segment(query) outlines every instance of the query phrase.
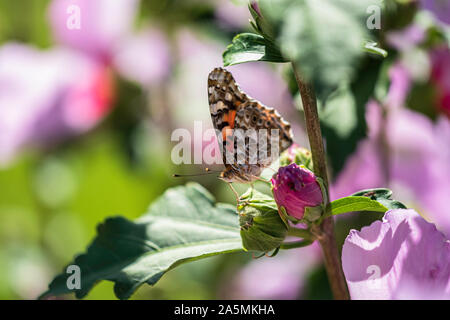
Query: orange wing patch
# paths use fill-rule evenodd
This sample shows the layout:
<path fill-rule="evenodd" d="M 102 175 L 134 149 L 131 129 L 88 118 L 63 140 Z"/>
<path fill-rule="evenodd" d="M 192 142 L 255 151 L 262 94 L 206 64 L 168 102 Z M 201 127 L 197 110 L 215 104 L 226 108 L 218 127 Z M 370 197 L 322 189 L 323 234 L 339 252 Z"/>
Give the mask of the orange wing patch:
<path fill-rule="evenodd" d="M 283 120 L 277 111 L 264 105 L 258 101 L 250 97 L 240 89 L 230 72 L 221 68 L 216 68 L 208 75 L 208 99 L 210 107 L 211 118 L 215 129 L 220 132 L 218 138 L 222 137 L 222 155 L 225 166 L 225 170 L 221 174 L 222 179 L 229 182 L 239 182 L 244 183 L 251 182 L 257 179 L 263 169 L 271 164 L 277 155 L 268 154 L 268 158 L 259 159 L 255 164 L 249 148 L 245 143 L 241 146 L 234 138 L 237 129 L 247 130 L 252 129 L 276 129 L 280 130 L 279 142 L 280 146 L 279 151 L 281 152 L 290 146 L 293 142 L 290 124 Z M 244 155 L 245 159 L 245 163 L 241 163 L 238 159 L 240 155 Z M 270 150 L 270 141 L 262 144 Z M 231 156 L 230 159 L 226 159 L 225 151 Z"/>

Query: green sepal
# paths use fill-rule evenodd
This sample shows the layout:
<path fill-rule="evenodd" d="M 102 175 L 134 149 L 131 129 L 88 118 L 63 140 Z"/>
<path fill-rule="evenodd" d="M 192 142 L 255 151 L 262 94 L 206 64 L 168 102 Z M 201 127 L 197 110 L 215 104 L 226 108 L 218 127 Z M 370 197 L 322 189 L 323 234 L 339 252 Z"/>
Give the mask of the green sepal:
<path fill-rule="evenodd" d="M 287 235 L 299 238 L 313 240 L 314 238 L 314 237 L 308 229 L 298 228 L 290 226 L 289 225 L 289 229 Z"/>
<path fill-rule="evenodd" d="M 280 246 L 276 248 L 272 253 L 273 254 L 271 254 L 267 256 L 271 258 L 274 257 L 278 254 L 280 250 Z"/>
<path fill-rule="evenodd" d="M 319 177 L 316 177 L 316 181 L 317 181 L 321 189 L 322 195 L 322 199 L 323 199 L 322 203 L 325 208 L 328 204 L 328 197 L 327 188 L 325 186 L 323 179 Z"/>
<path fill-rule="evenodd" d="M 305 207 L 304 215 L 302 220 L 303 220 L 307 223 L 314 223 L 318 221 L 322 217 L 324 210 L 323 204 L 318 206 L 312 207 Z"/>
<path fill-rule="evenodd" d="M 300 240 L 302 241 L 287 242 L 283 243 L 279 249 L 286 250 L 298 248 L 305 247 L 310 245 L 314 243 L 314 240 Z"/>
<path fill-rule="evenodd" d="M 244 250 L 249 251 L 269 252 L 279 247 L 284 240 L 287 234 L 288 228 L 286 224 L 279 215 L 277 204 L 271 197 L 260 192 L 250 187 L 240 198 L 238 208 L 239 220 L 241 228 L 240 233 Z"/>
<path fill-rule="evenodd" d="M 275 34 L 273 29 L 271 26 L 264 17 L 259 15 L 253 8 L 250 4 L 249 4 L 248 8 L 254 20 L 254 21 L 249 20 L 251 25 L 255 31 L 266 39 L 272 42 L 274 42 L 275 38 Z"/>
<path fill-rule="evenodd" d="M 286 226 L 287 224 L 288 226 L 287 221 L 291 221 L 292 223 L 297 224 L 303 221 L 300 219 L 298 219 L 292 216 L 288 215 L 286 210 L 283 206 L 279 206 L 279 213 L 283 221 L 286 221 Z"/>

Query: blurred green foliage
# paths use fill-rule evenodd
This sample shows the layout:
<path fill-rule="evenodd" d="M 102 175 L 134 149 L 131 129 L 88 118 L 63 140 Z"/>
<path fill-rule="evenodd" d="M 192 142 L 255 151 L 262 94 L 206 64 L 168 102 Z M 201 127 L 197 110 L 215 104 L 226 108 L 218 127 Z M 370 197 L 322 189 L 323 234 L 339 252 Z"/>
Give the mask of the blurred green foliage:
<path fill-rule="evenodd" d="M 185 182 L 184 178 L 177 180 L 170 177 L 176 170 L 170 160 L 170 136 L 162 127 L 152 126 L 149 120 L 148 95 L 135 85 L 118 78 L 116 104 L 113 113 L 94 131 L 43 152 L 30 149 L 9 166 L 0 170 L 0 299 L 34 299 L 46 288 L 49 282 L 72 258 L 75 253 L 84 251 L 94 236 L 97 224 L 109 216 L 120 215 L 133 219 L 145 212 L 150 203 L 170 186 Z M 229 275 L 227 265 L 241 264 L 251 258 L 236 255 L 226 258 L 218 257 L 196 262 L 172 272 L 169 278 L 164 276 L 157 288 L 145 286 L 135 294 L 135 299 L 210 299 L 215 297 L 221 284 L 222 275 Z M 10 41 L 18 41 L 42 48 L 48 48 L 54 44 L 48 20 L 47 6 L 50 0 L 0 0 L 0 44 Z M 188 26 L 206 28 L 208 33 L 219 34 L 224 40 L 231 39 L 232 32 L 219 27 L 214 21 L 214 1 L 141 1 L 139 24 L 145 24 L 150 19 L 171 34 L 174 28 Z M 111 282 L 103 281 L 90 292 L 86 299 L 115 299 Z M 218 193 L 220 199 L 229 201 L 233 199 L 228 190 L 214 178 L 200 181 Z"/>
<path fill-rule="evenodd" d="M 48 0 L 41 0 L 25 1 L 21 0 L 17 1 L 0 0 L 0 42 L 12 39 L 24 42 L 32 43 L 40 47 L 47 47 L 52 44 L 50 28 L 47 19 L 46 19 Z"/>
<path fill-rule="evenodd" d="M 131 220 L 146 212 L 148 205 L 168 188 L 192 180 L 199 182 L 215 195 L 219 202 L 234 203 L 235 198 L 226 185 L 213 176 L 205 177 L 172 179 L 172 173 L 193 173 L 192 167 L 174 166 L 170 159 L 170 124 L 164 123 L 171 110 L 152 103 L 159 94 L 164 98 L 167 88 L 159 87 L 150 92 L 117 78 L 117 100 L 112 113 L 96 128 L 90 132 L 44 151 L 28 150 L 8 167 L 0 170 L 0 299 L 33 299 L 43 292 L 52 278 L 72 259 L 75 253 L 84 251 L 96 233 L 96 226 L 107 217 L 119 214 Z M 281 0 L 276 8 L 268 11 L 275 24 L 275 33 L 280 41 L 283 54 L 298 62 L 302 71 L 312 78 L 319 93 L 323 129 L 333 176 L 337 176 L 361 139 L 366 136 L 365 106 L 371 95 L 381 100 L 385 96 L 389 82 L 387 72 L 396 55 L 389 52 L 389 57 L 384 61 L 365 55 L 361 49 L 362 39 L 375 37 L 384 49 L 386 30 L 401 28 L 409 24 L 415 15 L 416 3 L 405 1 L 386 1 L 385 29 L 370 34 L 358 24 L 365 16 L 366 1 L 339 0 L 344 9 L 335 7 L 335 1 L 303 1 Z M 228 296 L 223 291 L 241 267 L 252 261 L 250 254 L 237 253 L 194 262 L 178 268 L 162 278 L 155 287 L 143 286 L 133 295 L 132 299 L 212 299 Z M 215 8 L 221 0 L 143 0 L 136 25 L 155 24 L 172 40 L 177 37 L 176 30 L 192 30 L 226 47 L 237 33 L 250 31 L 250 25 L 224 28 L 216 19 Z M 0 0 L 0 44 L 10 41 L 19 41 L 42 48 L 48 48 L 54 44 L 47 16 L 48 0 Z M 324 267 L 317 267 L 306 275 L 306 290 L 297 294 L 299 298 L 326 299 L 331 297 Z M 360 228 L 374 220 L 381 218 L 381 214 L 367 214 L 337 219 L 337 240 L 342 244 L 350 228 Z M 114 299 L 113 284 L 103 280 L 88 294 L 87 299 Z M 432 94 L 418 84 L 413 90 L 411 106 L 419 111 Z M 298 93 L 289 66 L 282 71 L 294 97 Z M 171 77 L 177 77 L 181 69 L 179 63 L 184 57 L 173 54 L 174 64 Z M 247 187 L 238 185 L 236 190 L 242 194 Z M 259 189 L 269 193 L 268 188 L 257 185 Z M 316 46 L 304 46 L 316 42 L 324 45 Z M 300 111 L 297 124 L 302 122 Z M 167 116 L 161 120 L 157 114 Z"/>

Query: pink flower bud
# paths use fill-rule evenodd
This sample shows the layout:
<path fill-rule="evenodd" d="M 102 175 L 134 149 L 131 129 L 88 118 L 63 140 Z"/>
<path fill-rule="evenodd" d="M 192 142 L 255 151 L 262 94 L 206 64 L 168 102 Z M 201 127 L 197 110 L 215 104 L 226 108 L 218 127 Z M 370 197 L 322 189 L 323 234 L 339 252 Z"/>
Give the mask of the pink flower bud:
<path fill-rule="evenodd" d="M 262 15 L 258 5 L 257 1 L 251 1 L 251 4 L 250 4 L 254 11 L 261 17 Z"/>
<path fill-rule="evenodd" d="M 279 168 L 278 173 L 275 174 L 272 179 L 272 189 L 275 200 L 279 207 L 284 207 L 288 215 L 300 220 L 303 218 L 306 207 L 314 207 L 318 206 L 322 203 L 323 199 L 321 188 L 314 174 L 307 169 L 301 167 L 294 163 L 287 166 Z"/>

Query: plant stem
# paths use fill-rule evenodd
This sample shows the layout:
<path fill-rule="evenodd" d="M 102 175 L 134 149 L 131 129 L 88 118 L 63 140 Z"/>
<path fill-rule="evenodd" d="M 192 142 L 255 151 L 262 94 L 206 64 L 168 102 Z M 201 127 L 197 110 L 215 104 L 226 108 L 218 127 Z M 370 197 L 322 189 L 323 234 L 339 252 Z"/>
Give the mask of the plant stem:
<path fill-rule="evenodd" d="M 295 76 L 302 100 L 307 130 L 312 156 L 314 171 L 315 175 L 322 179 L 326 190 L 325 203 L 329 203 L 328 181 L 326 159 L 317 106 L 316 97 L 312 85 L 306 82 L 299 73 L 294 63 L 292 63 Z M 315 226 L 313 231 L 316 235 L 321 246 L 329 281 L 334 298 L 340 300 L 349 300 L 349 295 L 336 242 L 334 231 L 334 222 L 332 217 L 325 218 L 321 225 Z"/>

